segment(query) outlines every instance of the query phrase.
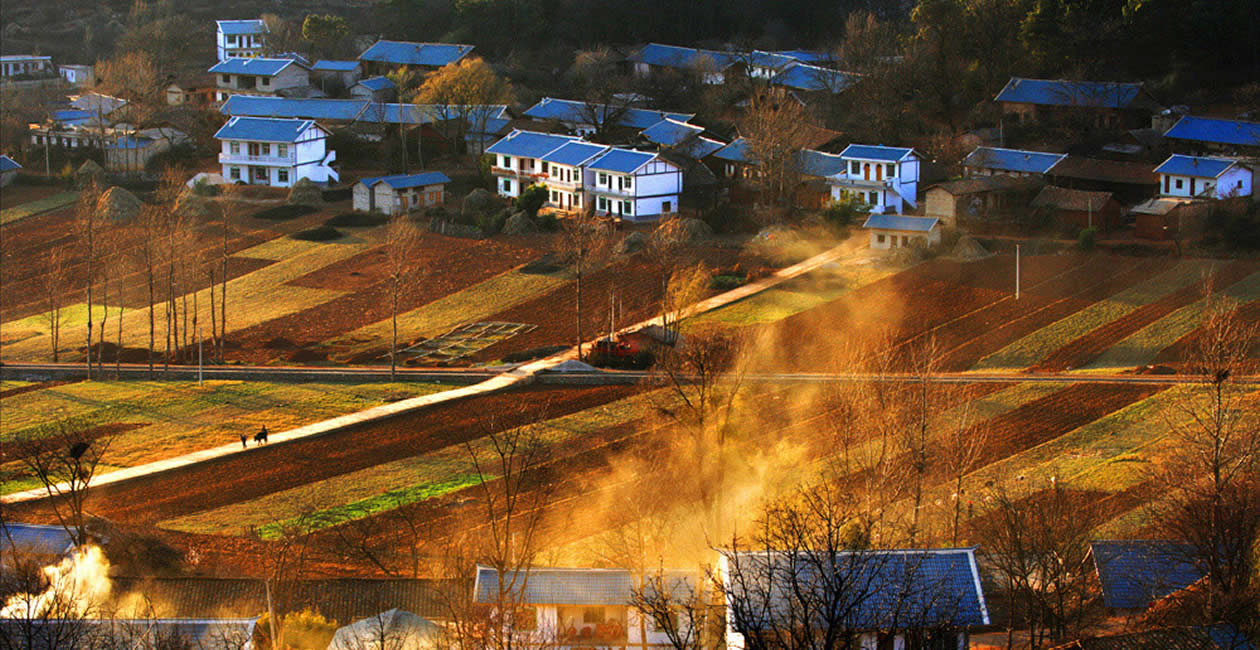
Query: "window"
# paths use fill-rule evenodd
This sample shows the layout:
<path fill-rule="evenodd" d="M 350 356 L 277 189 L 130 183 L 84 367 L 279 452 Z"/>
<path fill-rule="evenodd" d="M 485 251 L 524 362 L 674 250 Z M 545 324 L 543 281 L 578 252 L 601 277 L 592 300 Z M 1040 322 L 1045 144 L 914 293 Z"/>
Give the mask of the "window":
<path fill-rule="evenodd" d="M 887 164 L 886 163 L 885 172 L 886 177 L 891 177 L 895 175 L 895 165 L 891 163 Z"/>
<path fill-rule="evenodd" d="M 550 201 L 553 203 L 558 203 L 558 192 L 554 190 L 550 190 Z"/>
<path fill-rule="evenodd" d="M 605 619 L 603 608 L 593 607 L 583 608 L 582 617 L 583 622 L 588 624 L 592 623 L 596 624 L 603 623 Z"/>
<path fill-rule="evenodd" d="M 543 161 L 541 166 L 541 170 L 543 174 L 549 174 L 549 163 L 545 161 Z"/>
<path fill-rule="evenodd" d="M 633 189 L 633 177 L 626 177 L 624 183 L 624 189 Z"/>
<path fill-rule="evenodd" d="M 229 175 L 232 180 L 241 180 L 241 169 L 237 167 L 231 167 L 229 171 Z"/>
<path fill-rule="evenodd" d="M 277 182 L 282 183 L 287 183 L 289 180 L 289 174 L 288 170 L 282 169 L 277 169 Z"/>
<path fill-rule="evenodd" d="M 622 201 L 622 214 L 629 215 L 633 214 L 632 209 L 632 201 Z"/>
<path fill-rule="evenodd" d="M 870 192 L 868 195 L 868 203 L 875 205 L 878 203 L 878 192 Z"/>
<path fill-rule="evenodd" d="M 609 186 L 609 175 L 601 172 L 598 176 L 598 184 L 602 186 Z"/>
<path fill-rule="evenodd" d="M 260 85 L 263 86 L 268 86 L 270 82 L 270 78 L 268 77 L 260 77 Z"/>
<path fill-rule="evenodd" d="M 503 191 L 506 193 L 510 193 L 512 190 L 512 184 L 510 180 L 505 179 L 503 182 Z"/>
<path fill-rule="evenodd" d="M 261 155 L 266 156 L 271 156 L 271 145 L 268 143 L 262 143 L 261 146 Z"/>
<path fill-rule="evenodd" d="M 855 175 L 859 174 L 861 169 L 860 167 L 860 163 L 854 161 L 850 163 L 850 173 Z"/>
<path fill-rule="evenodd" d="M 230 153 L 237 156 L 240 152 L 240 142 L 231 142 L 229 146 L 230 146 Z"/>
<path fill-rule="evenodd" d="M 231 76 L 227 74 L 222 74 L 221 77 L 221 82 L 224 84 L 230 84 L 231 80 Z"/>
<path fill-rule="evenodd" d="M 885 243 L 886 241 L 886 236 L 883 234 L 878 234 L 876 237 L 877 242 L 881 244 Z"/>
<path fill-rule="evenodd" d="M 288 145 L 284 144 L 277 144 L 276 155 L 282 157 L 288 157 Z"/>
<path fill-rule="evenodd" d="M 602 196 L 598 198 L 598 210 L 604 211 L 608 209 L 608 202 L 606 198 Z"/>
<path fill-rule="evenodd" d="M 237 36 L 235 35 L 227 35 L 227 41 L 228 45 L 236 45 L 237 43 Z"/>
<path fill-rule="evenodd" d="M 672 202 L 668 201 L 664 201 L 662 204 L 662 213 L 670 213 L 672 210 Z"/>
<path fill-rule="evenodd" d="M 504 155 L 506 156 L 502 156 L 502 167 L 511 169 L 511 157 Z"/>
<path fill-rule="evenodd" d="M 1183 188 L 1183 179 L 1178 178 L 1175 182 L 1175 188 L 1179 190 Z"/>

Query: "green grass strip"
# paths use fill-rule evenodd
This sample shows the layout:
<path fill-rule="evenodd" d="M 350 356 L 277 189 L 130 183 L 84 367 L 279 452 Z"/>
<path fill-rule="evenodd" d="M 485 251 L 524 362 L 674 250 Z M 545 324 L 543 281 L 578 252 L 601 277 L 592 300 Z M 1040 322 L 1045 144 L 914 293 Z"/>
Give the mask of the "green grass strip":
<path fill-rule="evenodd" d="M 62 192 L 45 198 L 32 201 L 0 211 L 0 225 L 7 225 L 38 214 L 65 207 L 75 202 L 78 197 L 78 192 Z"/>

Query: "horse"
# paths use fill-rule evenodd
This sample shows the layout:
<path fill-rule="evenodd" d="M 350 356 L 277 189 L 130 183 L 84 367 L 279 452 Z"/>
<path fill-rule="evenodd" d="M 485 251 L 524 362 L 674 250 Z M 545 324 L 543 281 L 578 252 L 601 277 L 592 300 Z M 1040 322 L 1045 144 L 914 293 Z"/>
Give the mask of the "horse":
<path fill-rule="evenodd" d="M 266 444 L 268 437 L 268 431 L 264 425 L 261 430 L 254 436 L 254 441 L 259 444 Z"/>

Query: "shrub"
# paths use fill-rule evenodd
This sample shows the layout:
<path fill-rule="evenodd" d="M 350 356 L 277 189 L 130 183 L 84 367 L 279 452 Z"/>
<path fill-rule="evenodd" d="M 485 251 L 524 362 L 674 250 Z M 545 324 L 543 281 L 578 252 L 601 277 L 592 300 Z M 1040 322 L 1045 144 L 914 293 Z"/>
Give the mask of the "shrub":
<path fill-rule="evenodd" d="M 308 214 L 315 212 L 317 208 L 307 205 L 286 204 L 263 210 L 253 215 L 256 218 L 271 221 L 287 221 Z"/>
<path fill-rule="evenodd" d="M 334 216 L 325 221 L 323 225 L 334 227 L 371 227 L 383 225 L 388 222 L 388 217 L 380 213 L 372 212 L 350 212 Z"/>
<path fill-rule="evenodd" d="M 1081 230 L 1078 236 L 1078 247 L 1084 251 L 1090 251 L 1094 249 L 1096 245 L 1097 235 L 1096 229 L 1092 228 L 1086 228 Z"/>
<path fill-rule="evenodd" d="M 208 197 L 219 196 L 221 193 L 221 188 L 220 186 L 208 183 L 204 179 L 200 179 L 192 186 L 192 192 L 198 196 Z"/>
<path fill-rule="evenodd" d="M 334 227 L 327 225 L 322 225 L 317 227 L 297 232 L 289 236 L 293 239 L 304 241 L 321 242 L 334 240 L 342 237 L 342 233 Z"/>
<path fill-rule="evenodd" d="M 558 221 L 556 215 L 550 212 L 537 215 L 535 219 L 536 224 L 540 230 L 547 232 L 553 232 L 557 230 L 558 226 Z"/>
<path fill-rule="evenodd" d="M 482 231 L 485 235 L 490 236 L 499 233 L 510 216 L 510 212 L 506 209 L 501 211 L 482 215 L 476 224 Z"/>
<path fill-rule="evenodd" d="M 746 275 L 732 274 L 715 275 L 710 281 L 710 287 L 715 290 L 722 291 L 727 291 L 742 286 L 747 283 L 748 279 Z"/>
<path fill-rule="evenodd" d="M 545 185 L 540 184 L 536 184 L 525 188 L 515 200 L 516 207 L 520 210 L 524 211 L 530 218 L 534 217 L 546 202 L 548 197 L 548 191 Z"/>
<path fill-rule="evenodd" d="M 840 228 L 851 225 L 867 214 L 869 209 L 852 197 L 848 197 L 840 200 L 831 202 L 821 211 L 820 216 L 825 224 L 834 228 Z"/>

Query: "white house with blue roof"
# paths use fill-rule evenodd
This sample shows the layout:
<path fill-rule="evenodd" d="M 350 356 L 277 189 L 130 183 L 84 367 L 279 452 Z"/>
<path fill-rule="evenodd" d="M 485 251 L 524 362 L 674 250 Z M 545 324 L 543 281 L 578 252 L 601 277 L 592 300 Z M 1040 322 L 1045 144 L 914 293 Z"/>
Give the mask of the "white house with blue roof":
<path fill-rule="evenodd" d="M 301 62 L 290 58 L 259 58 L 231 58 L 210 68 L 209 72 L 215 74 L 216 86 L 216 101 L 222 102 L 232 95 L 251 95 L 274 96 L 285 90 L 310 86 L 309 68 Z"/>
<path fill-rule="evenodd" d="M 495 180 L 496 190 L 499 195 L 508 198 L 518 197 L 523 189 L 540 182 L 545 178 L 541 158 L 551 152 L 570 142 L 581 141 L 577 137 L 564 135 L 515 130 L 486 149 L 486 154 L 491 156 L 491 173 Z"/>
<path fill-rule="evenodd" d="M 511 631 L 520 635 L 526 646 L 541 646 L 560 649 L 577 648 L 608 650 L 636 648 L 642 650 L 673 647 L 669 636 L 651 614 L 645 614 L 632 605 L 635 588 L 644 589 L 640 584 L 641 578 L 624 569 L 602 569 L 541 567 L 523 571 L 498 571 L 492 567 L 478 566 L 474 584 L 474 599 L 479 605 L 512 607 L 523 614 L 527 620 L 516 621 Z M 695 591 L 701 582 L 693 572 L 666 571 L 650 577 L 647 589 L 665 589 L 669 598 L 676 602 L 686 602 L 699 598 Z M 678 611 L 678 624 L 681 636 L 690 636 L 694 622 L 687 620 L 687 611 Z"/>
<path fill-rule="evenodd" d="M 262 55 L 268 28 L 265 22 L 259 18 L 249 20 L 216 20 L 216 43 L 217 61 L 223 62 L 231 58 L 254 58 Z"/>
<path fill-rule="evenodd" d="M 327 149 L 328 130 L 312 120 L 247 117 L 232 117 L 214 136 L 222 142 L 219 157 L 223 178 L 228 182 L 289 187 L 302 177 L 318 183 L 336 182 L 339 178 L 338 173 L 331 165 L 335 160 L 335 151 Z"/>
<path fill-rule="evenodd" d="M 839 154 L 845 164 L 844 170 L 827 178 L 835 200 L 852 196 L 867 206 L 872 213 L 901 214 L 907 206 L 912 208 L 918 205 L 917 195 L 922 166 L 922 156 L 912 148 L 851 144 Z"/>
<path fill-rule="evenodd" d="M 451 181 L 444 173 L 435 171 L 415 174 L 404 174 L 365 178 L 358 181 L 352 189 L 352 203 L 355 210 L 369 212 L 375 211 L 391 215 L 396 215 L 440 205 L 445 201 L 445 186 Z"/>
<path fill-rule="evenodd" d="M 1236 159 L 1230 158 L 1190 156 L 1174 154 L 1154 170 L 1160 180 L 1160 197 L 1222 199 L 1233 197 L 1252 197 L 1253 171 Z"/>
<path fill-rule="evenodd" d="M 971 177 L 1003 174 L 1018 177 L 1040 177 L 1046 175 L 1050 169 L 1068 156 L 1064 154 L 983 146 L 975 149 L 964 158 L 963 163 L 965 175 Z"/>
<path fill-rule="evenodd" d="M 524 116 L 540 122 L 554 122 L 563 126 L 571 132 L 580 136 L 587 136 L 611 126 L 641 131 L 667 120 L 684 123 L 694 118 L 694 114 L 672 112 L 638 108 L 626 105 L 613 105 L 545 97 L 524 112 Z"/>
<path fill-rule="evenodd" d="M 459 61 L 468 56 L 473 50 L 475 46 L 463 44 L 429 43 L 383 40 L 379 40 L 360 54 L 358 58 L 365 76 L 385 75 L 399 68 L 408 68 L 423 72 L 428 72 Z"/>
<path fill-rule="evenodd" d="M 704 83 L 718 86 L 726 81 L 726 72 L 739 58 L 733 53 L 675 46 L 656 43 L 650 43 L 627 58 L 633 63 L 634 74 L 643 79 L 661 70 L 671 69 L 692 71 L 700 75 Z"/>
<path fill-rule="evenodd" d="M 654 220 L 678 212 L 679 198 L 683 189 L 683 173 L 680 167 L 656 154 L 620 148 L 612 148 L 586 165 L 594 174 L 594 183 L 586 189 L 593 197 L 595 213 L 632 221 Z"/>
<path fill-rule="evenodd" d="M 361 80 L 349 88 L 350 96 L 374 102 L 390 102 L 396 98 L 396 86 L 387 76 L 377 76 Z"/>
<path fill-rule="evenodd" d="M 1244 121 L 1190 116 L 1184 116 L 1163 135 L 1172 140 L 1194 144 L 1202 148 L 1223 151 L 1260 152 L 1260 123 Z"/>

